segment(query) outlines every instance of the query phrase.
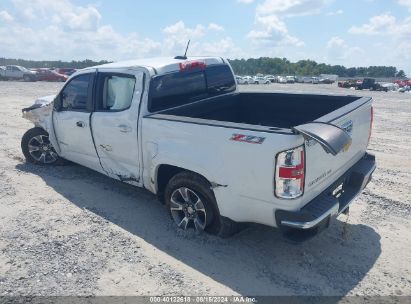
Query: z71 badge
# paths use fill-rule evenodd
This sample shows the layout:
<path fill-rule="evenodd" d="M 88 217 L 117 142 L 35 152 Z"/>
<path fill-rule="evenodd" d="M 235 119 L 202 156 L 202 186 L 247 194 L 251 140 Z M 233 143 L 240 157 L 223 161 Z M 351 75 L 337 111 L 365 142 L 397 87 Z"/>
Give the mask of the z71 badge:
<path fill-rule="evenodd" d="M 261 144 L 264 142 L 265 138 L 266 137 L 261 137 L 248 135 L 240 134 L 233 134 L 230 140 L 242 142 L 257 144 Z"/>

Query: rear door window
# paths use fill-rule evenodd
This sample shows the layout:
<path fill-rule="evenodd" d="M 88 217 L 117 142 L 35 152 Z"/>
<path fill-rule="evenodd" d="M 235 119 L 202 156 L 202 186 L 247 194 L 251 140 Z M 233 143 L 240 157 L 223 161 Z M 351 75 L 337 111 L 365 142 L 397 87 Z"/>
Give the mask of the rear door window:
<path fill-rule="evenodd" d="M 132 101 L 135 86 L 136 82 L 136 78 L 131 75 L 122 74 L 100 73 L 98 77 L 97 98 L 97 111 L 121 111 L 130 108 Z"/>
<path fill-rule="evenodd" d="M 153 77 L 151 82 L 149 108 L 149 112 L 155 112 L 182 105 L 191 103 L 198 100 L 231 92 L 235 91 L 235 79 L 228 65 L 214 65 L 206 68 L 205 70 L 188 72 L 187 71 L 179 72 L 175 72 L 163 75 Z"/>

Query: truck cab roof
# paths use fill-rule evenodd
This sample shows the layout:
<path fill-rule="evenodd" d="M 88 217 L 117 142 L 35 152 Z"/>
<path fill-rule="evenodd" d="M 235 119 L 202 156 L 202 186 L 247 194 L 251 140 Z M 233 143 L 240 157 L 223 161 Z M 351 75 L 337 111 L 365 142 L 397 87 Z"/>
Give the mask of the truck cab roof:
<path fill-rule="evenodd" d="M 221 57 L 212 57 L 202 56 L 200 57 L 188 57 L 185 59 L 178 59 L 170 57 L 166 57 L 148 58 L 117 62 L 110 63 L 92 67 L 84 69 L 85 70 L 89 69 L 104 68 L 104 69 L 133 68 L 145 67 L 151 69 L 153 73 L 159 75 L 177 71 L 181 69 L 180 64 L 183 64 L 191 62 L 200 62 L 206 65 L 210 65 L 223 64 L 227 62 Z"/>

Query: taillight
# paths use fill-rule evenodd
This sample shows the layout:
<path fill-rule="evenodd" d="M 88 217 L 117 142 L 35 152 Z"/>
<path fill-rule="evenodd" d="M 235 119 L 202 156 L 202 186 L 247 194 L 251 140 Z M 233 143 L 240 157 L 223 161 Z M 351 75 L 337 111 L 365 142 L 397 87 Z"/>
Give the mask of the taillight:
<path fill-rule="evenodd" d="M 304 146 L 302 146 L 292 149 L 278 153 L 276 160 L 276 168 L 274 184 L 274 191 L 276 196 L 281 198 L 290 199 L 296 198 L 302 195 L 304 191 L 305 169 L 304 150 Z"/>
<path fill-rule="evenodd" d="M 368 142 L 367 146 L 369 144 L 372 133 L 373 121 L 373 108 L 371 105 L 370 116 L 370 126 L 369 131 Z"/>

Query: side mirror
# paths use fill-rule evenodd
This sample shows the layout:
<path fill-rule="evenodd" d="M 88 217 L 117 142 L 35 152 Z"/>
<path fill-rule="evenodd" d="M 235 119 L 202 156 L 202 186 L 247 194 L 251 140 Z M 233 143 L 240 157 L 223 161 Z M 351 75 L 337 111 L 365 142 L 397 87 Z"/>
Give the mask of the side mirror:
<path fill-rule="evenodd" d="M 54 110 L 58 112 L 61 111 L 62 107 L 62 99 L 60 93 L 54 100 Z"/>

